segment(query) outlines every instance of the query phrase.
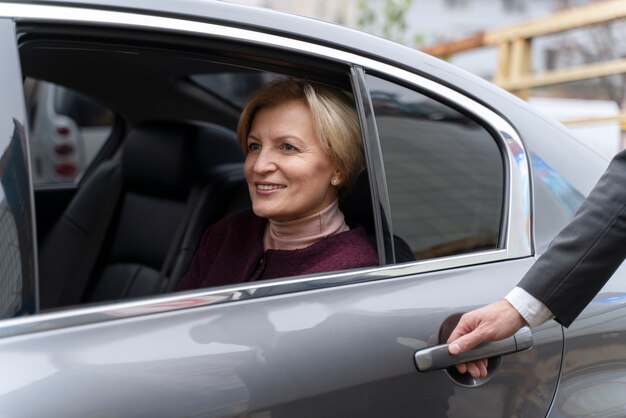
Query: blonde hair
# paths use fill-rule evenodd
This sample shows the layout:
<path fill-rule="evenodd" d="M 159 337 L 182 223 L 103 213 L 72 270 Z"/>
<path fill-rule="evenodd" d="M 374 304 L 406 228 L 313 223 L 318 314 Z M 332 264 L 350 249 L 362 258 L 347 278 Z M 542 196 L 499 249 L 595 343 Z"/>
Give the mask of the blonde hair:
<path fill-rule="evenodd" d="M 341 91 L 315 83 L 301 80 L 287 79 L 272 82 L 257 91 L 247 103 L 240 117 L 237 129 L 238 143 L 246 156 L 248 152 L 247 141 L 255 115 L 260 109 L 274 107 L 292 101 L 302 100 L 311 113 L 315 132 L 321 143 L 323 148 L 328 154 L 342 177 L 342 182 L 339 188 L 339 195 L 343 197 L 350 191 L 361 172 L 365 168 L 365 164 L 357 114 L 353 106 L 353 102 Z"/>

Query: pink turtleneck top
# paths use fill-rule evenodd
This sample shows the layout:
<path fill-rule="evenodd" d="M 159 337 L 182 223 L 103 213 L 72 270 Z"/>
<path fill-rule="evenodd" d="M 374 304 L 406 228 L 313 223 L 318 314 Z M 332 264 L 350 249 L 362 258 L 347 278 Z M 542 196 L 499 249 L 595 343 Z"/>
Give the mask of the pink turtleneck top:
<path fill-rule="evenodd" d="M 318 213 L 307 217 L 291 221 L 283 222 L 274 221 L 270 219 L 266 226 L 263 241 L 264 250 L 294 250 L 304 248 L 314 244 L 326 238 L 350 230 L 345 222 L 343 213 L 339 210 L 338 199 L 329 205 L 329 206 Z"/>
<path fill-rule="evenodd" d="M 335 201 L 329 207 L 310 217 L 292 222 L 276 223 L 257 217 L 250 209 L 229 216 L 208 228 L 191 263 L 189 270 L 178 286 L 178 290 L 215 286 L 274 278 L 334 271 L 378 265 L 378 256 L 369 243 L 365 229 L 359 225 L 349 229 Z"/>

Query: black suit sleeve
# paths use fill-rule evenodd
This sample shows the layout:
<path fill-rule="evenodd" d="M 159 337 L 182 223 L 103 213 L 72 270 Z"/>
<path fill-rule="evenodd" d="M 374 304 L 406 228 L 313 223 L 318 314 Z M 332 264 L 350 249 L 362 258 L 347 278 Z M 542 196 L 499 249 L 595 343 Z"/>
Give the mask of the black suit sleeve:
<path fill-rule="evenodd" d="M 578 210 L 570 224 L 563 229 L 552 242 L 548 249 L 531 268 L 518 285 L 546 305 L 555 316 L 557 321 L 568 327 L 605 284 L 626 257 L 626 149 L 615 156 L 606 171 Z"/>

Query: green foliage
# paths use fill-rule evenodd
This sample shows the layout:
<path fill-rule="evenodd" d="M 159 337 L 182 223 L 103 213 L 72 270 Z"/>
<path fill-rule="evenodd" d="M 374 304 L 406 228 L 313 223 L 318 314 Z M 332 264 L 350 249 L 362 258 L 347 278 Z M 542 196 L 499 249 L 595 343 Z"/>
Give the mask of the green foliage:
<path fill-rule="evenodd" d="M 407 13 L 413 4 L 414 0 L 358 0 L 359 16 L 358 25 L 361 30 L 410 46 L 419 46 L 423 41 L 423 35 L 417 34 L 412 34 L 407 19 Z"/>

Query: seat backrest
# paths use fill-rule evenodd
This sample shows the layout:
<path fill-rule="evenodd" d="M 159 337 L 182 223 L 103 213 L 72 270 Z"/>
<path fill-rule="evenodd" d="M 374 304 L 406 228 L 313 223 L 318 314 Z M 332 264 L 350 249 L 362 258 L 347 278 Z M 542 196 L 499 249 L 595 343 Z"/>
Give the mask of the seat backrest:
<path fill-rule="evenodd" d="M 53 226 L 39 249 L 39 290 L 40 308 L 47 309 L 79 303 L 88 282 L 119 200 L 123 183 L 121 165 L 118 161 L 110 161 L 102 164 L 84 181 L 83 186 L 70 203 L 65 211 Z"/>
<path fill-rule="evenodd" d="M 211 165 L 223 162 L 243 161 L 232 132 L 208 125 L 193 123 L 155 121 L 141 124 L 127 135 L 121 155 L 121 161 L 107 162 L 97 169 L 85 182 L 42 246 L 40 261 L 41 281 L 41 305 L 44 309 L 81 303 L 146 295 L 160 291 L 169 271 L 179 270 L 181 242 L 173 242 L 177 235 L 185 236 L 185 229 L 191 228 L 202 199 L 210 200 L 209 186 L 202 173 L 211 170 Z M 199 150 L 209 147 L 214 158 L 201 167 L 194 163 Z M 164 261 L 171 256 L 174 264 L 164 273 Z M 209 136 L 218 137 L 211 146 L 207 146 Z M 217 148 L 223 148 L 223 154 L 216 152 Z M 189 196 L 197 197 L 192 203 Z M 221 140 L 229 145 L 219 145 Z"/>
<path fill-rule="evenodd" d="M 168 122 L 150 122 L 142 125 L 130 133 L 124 145 L 121 158 L 123 181 L 123 187 L 116 215 L 109 227 L 109 235 L 101 250 L 100 258 L 91 277 L 84 301 L 99 301 L 146 295 L 158 291 L 159 282 L 163 277 L 161 271 L 176 232 L 185 216 L 188 199 L 195 182 L 192 160 L 195 143 L 196 127 L 192 124 Z"/>

